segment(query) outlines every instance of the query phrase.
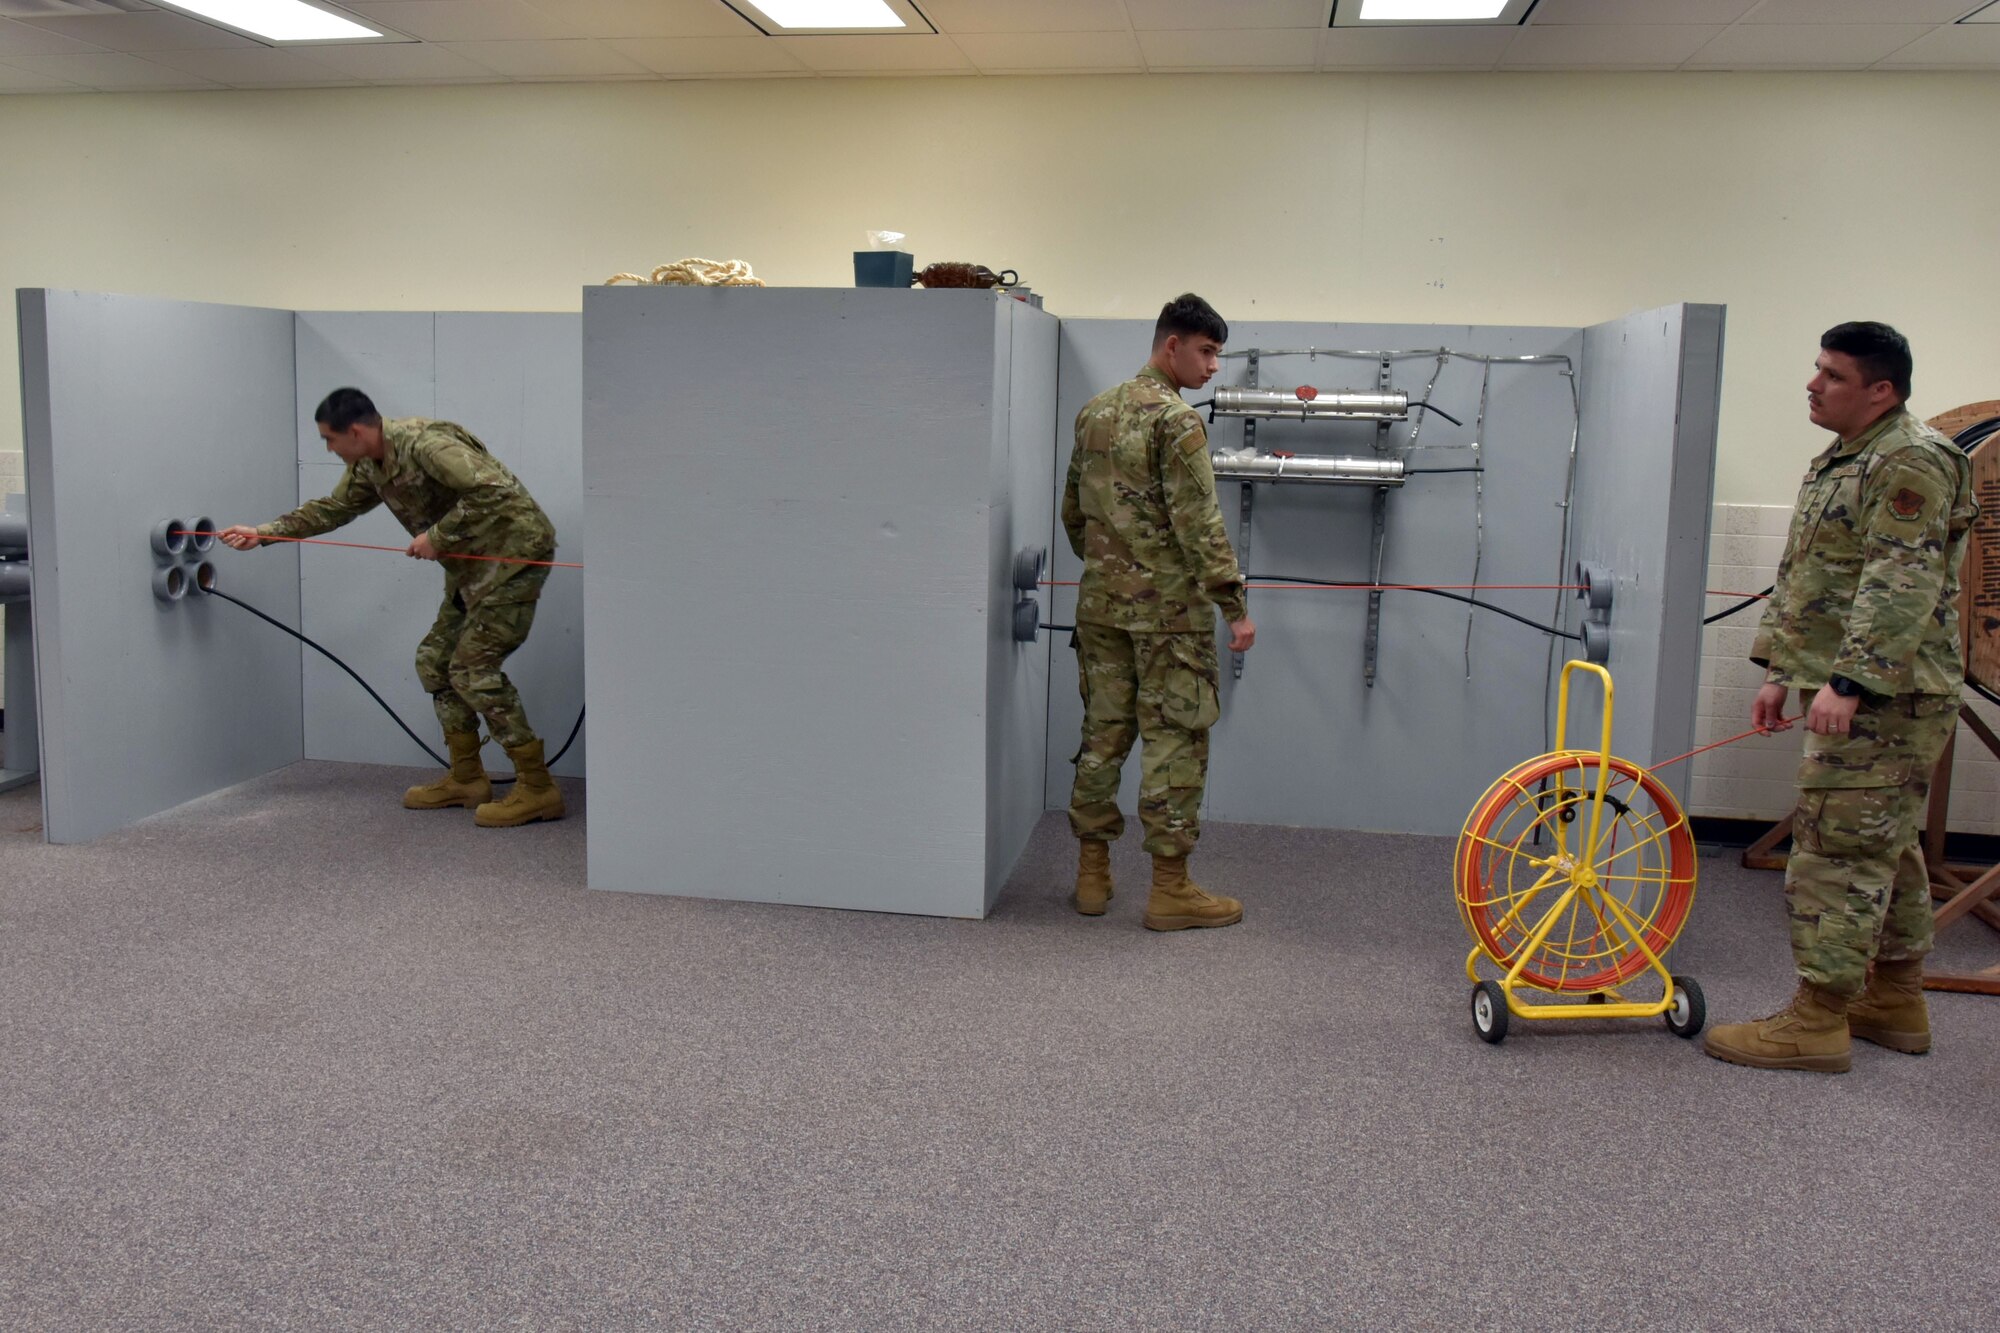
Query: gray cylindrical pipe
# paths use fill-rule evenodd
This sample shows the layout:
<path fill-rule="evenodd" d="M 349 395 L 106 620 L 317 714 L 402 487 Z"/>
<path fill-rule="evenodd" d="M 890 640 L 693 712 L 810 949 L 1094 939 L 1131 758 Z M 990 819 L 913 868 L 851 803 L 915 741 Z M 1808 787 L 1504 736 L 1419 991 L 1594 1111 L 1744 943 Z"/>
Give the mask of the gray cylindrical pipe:
<path fill-rule="evenodd" d="M 1401 459 L 1372 457 L 1278 457 L 1270 455 L 1231 456 L 1222 452 L 1211 455 L 1212 470 L 1217 479 L 1379 486 L 1402 486 L 1405 479 L 1405 464 Z"/>
<path fill-rule="evenodd" d="M 150 534 L 151 546 L 157 556 L 167 559 L 177 558 L 185 548 L 187 542 L 185 521 L 177 519 L 166 519 L 155 525 Z"/>
<path fill-rule="evenodd" d="M 189 580 L 186 571 L 177 564 L 154 571 L 152 582 L 154 597 L 164 603 L 179 602 L 186 594 Z"/>
<path fill-rule="evenodd" d="M 217 531 L 213 518 L 202 517 L 194 521 L 190 528 L 189 545 L 193 553 L 202 554 L 211 550 L 215 544 Z"/>
<path fill-rule="evenodd" d="M 197 595 L 205 595 L 214 590 L 217 583 L 215 566 L 211 563 L 204 561 L 194 567 L 190 581 L 188 591 Z"/>
<path fill-rule="evenodd" d="M 31 588 L 31 570 L 27 561 L 0 561 L 0 601 L 18 600 L 29 596 Z"/>
<path fill-rule="evenodd" d="M 1214 411 L 1218 417 L 1308 420 L 1314 419 L 1403 420 L 1409 416 L 1409 395 L 1402 391 L 1327 391 L 1303 400 L 1295 390 L 1264 388 L 1226 387 L 1215 390 Z"/>
<path fill-rule="evenodd" d="M 0 551 L 18 552 L 28 549 L 28 529 L 25 515 L 6 513 L 0 513 Z"/>

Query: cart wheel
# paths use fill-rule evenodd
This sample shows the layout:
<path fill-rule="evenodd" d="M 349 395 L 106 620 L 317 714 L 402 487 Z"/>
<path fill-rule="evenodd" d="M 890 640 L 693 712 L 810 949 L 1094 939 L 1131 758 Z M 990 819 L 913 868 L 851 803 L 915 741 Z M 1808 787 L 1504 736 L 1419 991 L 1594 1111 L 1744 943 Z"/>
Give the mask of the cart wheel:
<path fill-rule="evenodd" d="M 1491 1044 L 1498 1044 L 1504 1041 L 1508 1031 L 1509 1011 L 1504 993 L 1497 984 L 1489 981 L 1482 981 L 1475 986 L 1472 994 L 1471 1007 L 1476 1033 L 1482 1040 Z"/>
<path fill-rule="evenodd" d="M 1690 1038 L 1700 1032 L 1705 1022 L 1706 1009 L 1704 996 L 1699 984 L 1689 977 L 1673 976 L 1672 1005 L 1664 1014 L 1666 1025 L 1677 1037 Z"/>

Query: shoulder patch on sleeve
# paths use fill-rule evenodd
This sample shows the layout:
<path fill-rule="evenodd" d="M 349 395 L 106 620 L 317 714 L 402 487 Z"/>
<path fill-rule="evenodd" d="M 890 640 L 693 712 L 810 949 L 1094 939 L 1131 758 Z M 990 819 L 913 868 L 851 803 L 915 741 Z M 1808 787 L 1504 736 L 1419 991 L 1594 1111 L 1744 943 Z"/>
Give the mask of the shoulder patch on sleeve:
<path fill-rule="evenodd" d="M 1888 504 L 1891 513 L 1896 519 L 1907 522 L 1914 521 L 1923 516 L 1926 497 L 1912 488 L 1903 487 L 1889 497 Z"/>
<path fill-rule="evenodd" d="M 1170 412 L 1163 423 L 1167 436 L 1173 447 L 1181 451 L 1190 453 L 1206 450 L 1206 435 L 1205 426 L 1199 413 L 1188 408 L 1179 412 Z"/>

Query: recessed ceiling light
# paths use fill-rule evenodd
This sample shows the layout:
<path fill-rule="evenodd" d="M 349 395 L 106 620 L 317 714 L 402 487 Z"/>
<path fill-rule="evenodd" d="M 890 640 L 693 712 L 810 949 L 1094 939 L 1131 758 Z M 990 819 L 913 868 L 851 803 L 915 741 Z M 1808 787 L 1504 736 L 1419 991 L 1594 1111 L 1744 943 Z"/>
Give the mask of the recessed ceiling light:
<path fill-rule="evenodd" d="M 1490 20 L 1498 17 L 1507 6 L 1509 0 L 1362 0 L 1359 18 L 1365 22 L 1457 22 Z"/>
<path fill-rule="evenodd" d="M 904 28 L 910 25 L 883 0 L 746 0 L 752 7 L 762 12 L 776 26 L 787 29 L 851 29 L 874 30 Z"/>
<path fill-rule="evenodd" d="M 238 31 L 276 42 L 336 41 L 378 38 L 386 34 L 303 0 L 157 0 L 162 4 Z"/>

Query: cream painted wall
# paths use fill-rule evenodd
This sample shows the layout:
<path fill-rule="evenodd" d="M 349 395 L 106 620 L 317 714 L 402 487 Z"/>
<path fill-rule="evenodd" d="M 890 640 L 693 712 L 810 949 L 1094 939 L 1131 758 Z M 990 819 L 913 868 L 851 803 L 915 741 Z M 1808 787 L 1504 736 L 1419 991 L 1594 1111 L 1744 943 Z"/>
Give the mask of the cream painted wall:
<path fill-rule="evenodd" d="M 1984 74 L 1705 75 L 1243 76 L 658 83 L 0 98 L 0 274 L 5 286 L 73 287 L 290 307 L 578 309 L 580 285 L 687 255 L 746 258 L 773 284 L 846 284 L 865 228 L 906 229 L 920 261 L 954 257 L 1017 268 L 1064 316 L 1146 315 L 1181 288 L 1199 289 L 1233 317 L 1578 325 L 1670 300 L 1724 301 L 1731 308 L 1718 501 L 1785 504 L 1816 441 L 1802 417 L 1802 386 L 1821 328 L 1846 317 L 1886 318 L 1913 337 L 1920 412 L 1999 395 L 2000 179 L 1989 169 L 2000 79 Z M 20 448 L 14 326 L 0 335 L 0 451 Z"/>
<path fill-rule="evenodd" d="M 1577 325 L 1680 299 L 1730 306 L 1717 501 L 1789 505 L 1800 467 L 1819 442 L 1802 417 L 1802 385 L 1822 328 L 1847 317 L 1885 318 L 1912 336 L 1919 412 L 2000 396 L 2000 177 L 1990 170 L 2000 79 L 1988 74 L 1734 74 L 1700 75 L 1261 76 L 772 81 L 0 97 L 0 288 L 55 286 L 302 308 L 578 309 L 580 285 L 688 255 L 747 258 L 773 284 L 845 285 L 864 229 L 902 228 L 920 259 L 959 258 L 1017 268 L 1063 316 L 1148 315 L 1181 288 L 1201 290 L 1232 317 Z M 20 436 L 15 323 L 0 320 L 0 486 L 18 477 Z"/>

